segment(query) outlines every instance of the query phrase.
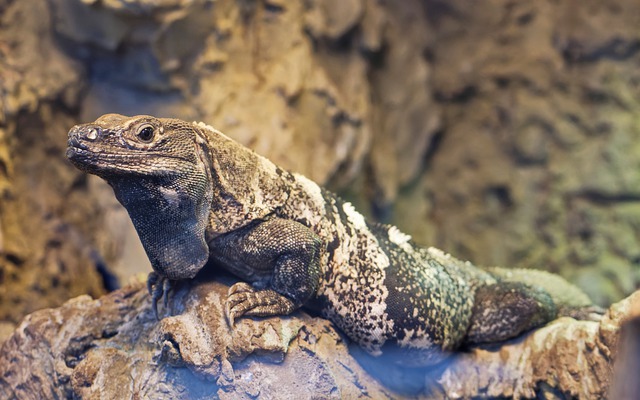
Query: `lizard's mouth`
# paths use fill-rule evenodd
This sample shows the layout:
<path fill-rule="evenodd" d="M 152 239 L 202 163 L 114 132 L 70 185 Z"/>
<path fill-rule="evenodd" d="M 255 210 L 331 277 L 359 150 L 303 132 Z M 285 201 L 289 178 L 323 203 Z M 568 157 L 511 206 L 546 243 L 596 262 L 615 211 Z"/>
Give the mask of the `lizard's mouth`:
<path fill-rule="evenodd" d="M 87 132 L 80 127 L 74 127 L 69 133 L 68 143 L 67 144 L 66 157 L 78 168 L 86 172 L 94 173 L 99 169 L 100 159 L 104 157 L 107 153 L 102 149 L 97 146 L 85 143 Z"/>
<path fill-rule="evenodd" d="M 135 156 L 129 152 L 125 153 L 113 152 L 108 152 L 98 148 L 94 149 L 87 148 L 80 146 L 69 144 L 66 153 L 67 158 L 76 165 L 76 163 L 89 164 L 96 164 L 102 162 L 113 164 L 120 162 L 126 162 Z"/>
<path fill-rule="evenodd" d="M 84 146 L 69 143 L 66 152 L 66 157 L 79 169 L 89 173 L 95 174 L 100 176 L 102 172 L 120 173 L 133 172 L 130 167 L 138 163 L 132 158 L 131 154 L 125 154 L 108 152 L 100 148 L 88 148 Z"/>
<path fill-rule="evenodd" d="M 108 165 L 118 165 L 132 155 L 115 152 L 110 148 L 98 142 L 92 142 L 92 129 L 82 129 L 82 127 L 74 127 L 69 133 L 68 146 L 66 152 L 67 158 L 77 167 L 88 172 L 95 172 Z"/>

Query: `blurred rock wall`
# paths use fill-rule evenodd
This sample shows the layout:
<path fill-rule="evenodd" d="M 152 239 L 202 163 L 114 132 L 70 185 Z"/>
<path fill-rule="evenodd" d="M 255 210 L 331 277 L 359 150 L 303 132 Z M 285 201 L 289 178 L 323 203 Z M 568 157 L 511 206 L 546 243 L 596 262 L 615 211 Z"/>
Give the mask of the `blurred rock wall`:
<path fill-rule="evenodd" d="M 421 178 L 422 194 L 431 204 L 421 218 L 402 210 L 397 221 L 416 220 L 408 230 L 420 233 L 427 241 L 481 264 L 533 266 L 559 272 L 582 286 L 600 303 L 607 303 L 638 287 L 640 280 L 640 92 L 640 1 L 577 1 L 568 0 L 552 2 L 506 1 L 470 2 L 424 2 L 429 25 L 432 92 L 442 111 L 442 139 Z M 428 230 L 416 225 L 419 219 L 427 222 Z"/>
<path fill-rule="evenodd" d="M 398 224 L 419 242 L 440 247 L 483 265 L 534 266 L 559 272 L 578 282 L 601 303 L 621 298 L 640 283 L 640 251 L 636 245 L 640 229 L 640 5 L 636 0 L 539 2 L 494 0 L 487 1 L 265 0 L 0 0 L 0 319 L 12 324 L 26 313 L 82 293 L 99 294 L 150 268 L 127 217 L 103 182 L 74 170 L 64 157 L 67 129 L 107 112 L 171 116 L 207 122 L 284 167 L 301 172 L 347 197 L 373 218 Z"/>

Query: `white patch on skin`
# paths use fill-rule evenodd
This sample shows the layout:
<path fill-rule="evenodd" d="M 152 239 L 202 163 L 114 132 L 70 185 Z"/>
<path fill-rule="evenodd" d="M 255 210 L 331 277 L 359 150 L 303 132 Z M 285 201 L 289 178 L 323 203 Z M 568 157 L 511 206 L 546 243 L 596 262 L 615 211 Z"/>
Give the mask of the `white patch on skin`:
<path fill-rule="evenodd" d="M 322 194 L 320 187 L 314 182 L 310 180 L 304 176 L 299 174 L 293 174 L 298 182 L 302 187 L 306 194 L 308 194 L 314 202 L 318 205 L 324 205 L 325 201 Z"/>
<path fill-rule="evenodd" d="M 411 236 L 406 234 L 402 232 L 395 226 L 391 226 L 388 230 L 388 236 L 390 241 L 395 244 L 402 248 L 405 252 L 410 253 L 414 252 L 413 246 L 408 242 L 411 240 Z"/>
<path fill-rule="evenodd" d="M 416 329 L 404 329 L 405 337 L 401 340 L 398 341 L 401 347 L 410 348 L 414 348 L 422 350 L 426 350 L 434 347 L 434 343 L 431 339 L 426 330 L 422 328 L 418 328 Z"/>
<path fill-rule="evenodd" d="M 451 255 L 437 248 L 433 247 L 429 247 L 427 250 L 433 257 L 439 260 L 447 260 L 451 259 Z"/>
<path fill-rule="evenodd" d="M 257 169 L 261 171 L 265 171 L 268 175 L 275 176 L 277 175 L 277 168 L 275 164 L 266 158 L 257 154 L 257 160 L 258 164 Z"/>
<path fill-rule="evenodd" d="M 215 134 L 220 135 L 226 138 L 230 139 L 228 136 L 209 125 L 204 123 L 205 122 L 199 122 L 193 121 L 193 124 L 199 127 L 210 131 Z"/>
<path fill-rule="evenodd" d="M 395 226 L 391 226 L 388 231 L 389 239 L 392 242 L 400 246 L 407 242 L 411 240 L 412 237 L 402 232 Z"/>
<path fill-rule="evenodd" d="M 170 206 L 175 207 L 177 207 L 180 203 L 180 196 L 178 192 L 176 190 L 160 186 L 159 185 L 158 189 L 160 193 Z"/>
<path fill-rule="evenodd" d="M 343 204 L 343 209 L 349 220 L 353 225 L 356 229 L 363 230 L 367 229 L 366 223 L 364 217 L 357 211 L 355 209 L 351 203 L 347 202 Z"/>
<path fill-rule="evenodd" d="M 386 301 L 390 293 L 384 283 L 387 269 L 390 264 L 389 256 L 381 250 L 375 237 L 366 226 L 363 218 L 349 203 L 345 211 L 347 219 L 336 218 L 333 230 L 340 235 L 339 245 L 334 251 L 333 257 L 328 268 L 330 275 L 320 289 L 320 294 L 326 296 L 329 306 L 322 313 L 363 347 L 370 355 L 377 356 L 383 354 L 381 349 L 385 342 L 392 334 L 394 327 L 394 321 L 388 318 Z M 358 235 L 348 235 L 348 224 L 353 228 L 358 228 Z"/>

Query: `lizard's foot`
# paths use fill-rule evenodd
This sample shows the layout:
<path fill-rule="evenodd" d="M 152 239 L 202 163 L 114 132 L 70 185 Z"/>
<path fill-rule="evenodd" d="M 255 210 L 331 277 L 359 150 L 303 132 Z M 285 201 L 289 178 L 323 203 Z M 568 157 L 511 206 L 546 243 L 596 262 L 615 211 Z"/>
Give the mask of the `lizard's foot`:
<path fill-rule="evenodd" d="M 262 316 L 285 315 L 289 314 L 297 308 L 294 305 L 293 301 L 271 289 L 257 290 L 250 285 L 244 282 L 238 282 L 229 288 L 225 312 L 227 320 L 230 326 L 233 327 L 236 319 L 243 316 Z"/>
<path fill-rule="evenodd" d="M 169 297 L 169 293 L 171 290 L 173 285 L 172 281 L 165 277 L 160 275 L 155 272 L 151 272 L 148 277 L 147 282 L 147 288 L 152 299 L 152 308 L 158 322 L 160 319 L 158 311 L 158 301 L 162 299 L 164 309 L 166 309 L 168 305 Z"/>

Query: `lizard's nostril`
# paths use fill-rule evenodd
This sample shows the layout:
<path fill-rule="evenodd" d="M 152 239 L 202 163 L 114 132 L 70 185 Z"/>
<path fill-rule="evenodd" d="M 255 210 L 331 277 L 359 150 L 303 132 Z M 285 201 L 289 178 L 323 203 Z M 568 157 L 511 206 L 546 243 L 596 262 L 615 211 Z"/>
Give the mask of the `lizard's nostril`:
<path fill-rule="evenodd" d="M 72 128 L 69 132 L 68 139 L 68 145 L 76 147 L 83 147 L 82 142 L 92 142 L 98 139 L 102 135 L 101 128 L 98 126 L 77 125 Z"/>

